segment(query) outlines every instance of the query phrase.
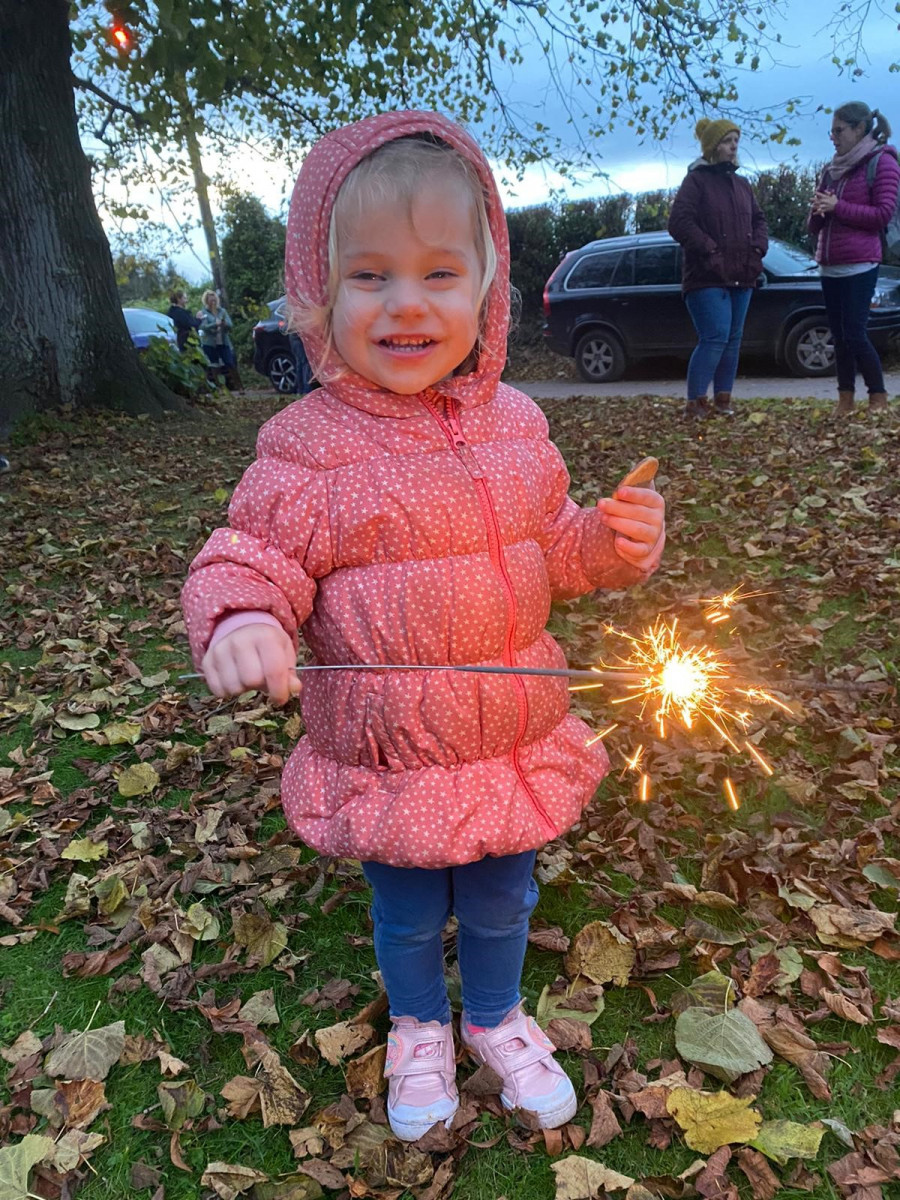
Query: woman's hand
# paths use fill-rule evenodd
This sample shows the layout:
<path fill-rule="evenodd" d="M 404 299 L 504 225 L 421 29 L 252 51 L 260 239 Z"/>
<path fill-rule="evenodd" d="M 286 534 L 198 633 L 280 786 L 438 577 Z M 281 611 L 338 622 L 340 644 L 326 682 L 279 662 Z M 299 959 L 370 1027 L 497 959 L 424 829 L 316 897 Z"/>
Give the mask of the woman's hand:
<path fill-rule="evenodd" d="M 833 212 L 838 199 L 835 193 L 831 192 L 820 192 L 816 191 L 813 202 L 813 213 L 816 215 L 825 216 Z"/>
<path fill-rule="evenodd" d="M 207 652 L 202 663 L 202 670 L 211 692 L 222 698 L 238 695 L 247 690 L 256 689 L 266 691 L 273 705 L 281 705 L 301 691 L 301 684 L 296 671 L 296 657 L 292 642 L 283 629 L 265 623 L 253 623 L 242 626 L 223 637 Z"/>
<path fill-rule="evenodd" d="M 632 565 L 642 570 L 651 569 L 658 564 L 665 541 L 665 501 L 661 495 L 645 487 L 634 487 L 622 486 L 617 489 L 612 499 L 602 498 L 597 503 L 604 524 L 615 532 L 615 548 L 617 555 Z"/>

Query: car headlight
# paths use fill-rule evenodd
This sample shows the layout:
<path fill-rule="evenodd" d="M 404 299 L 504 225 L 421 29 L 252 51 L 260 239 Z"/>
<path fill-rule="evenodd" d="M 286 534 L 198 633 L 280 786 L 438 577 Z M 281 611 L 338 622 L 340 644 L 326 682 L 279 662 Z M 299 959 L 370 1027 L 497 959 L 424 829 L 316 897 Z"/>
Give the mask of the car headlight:
<path fill-rule="evenodd" d="M 891 307 L 896 307 L 898 303 L 898 298 L 895 294 L 894 288 L 889 290 L 875 292 L 870 303 L 870 308 L 875 309 Z"/>

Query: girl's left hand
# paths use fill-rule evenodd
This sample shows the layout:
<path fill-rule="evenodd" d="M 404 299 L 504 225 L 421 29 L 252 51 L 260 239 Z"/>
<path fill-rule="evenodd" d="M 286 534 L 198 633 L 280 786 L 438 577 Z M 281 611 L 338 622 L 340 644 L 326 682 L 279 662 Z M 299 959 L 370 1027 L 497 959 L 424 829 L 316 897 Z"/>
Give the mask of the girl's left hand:
<path fill-rule="evenodd" d="M 602 497 L 597 503 L 604 524 L 615 532 L 615 549 L 618 556 L 637 568 L 646 569 L 657 566 L 665 540 L 665 500 L 656 492 L 643 487 L 632 487 L 624 486 L 617 489 L 612 499 Z"/>

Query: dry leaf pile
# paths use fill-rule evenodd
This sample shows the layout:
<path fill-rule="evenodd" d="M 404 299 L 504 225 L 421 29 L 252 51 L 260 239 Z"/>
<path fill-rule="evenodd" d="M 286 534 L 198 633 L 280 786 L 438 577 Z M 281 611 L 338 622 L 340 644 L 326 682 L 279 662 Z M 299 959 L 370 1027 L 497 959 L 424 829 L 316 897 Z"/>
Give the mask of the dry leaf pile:
<path fill-rule="evenodd" d="M 778 773 L 770 786 L 745 764 L 730 765 L 745 803 L 736 816 L 721 803 L 722 748 L 706 738 L 652 744 L 653 799 L 639 806 L 621 758 L 644 735 L 633 713 L 608 741 L 615 774 L 576 831 L 539 854 L 538 875 L 556 898 L 587 896 L 592 919 L 533 928 L 540 977 L 535 1014 L 568 1063 L 583 1103 L 575 1122 L 546 1134 L 506 1119 L 490 1071 L 462 1072 L 462 1106 L 452 1125 L 405 1147 L 391 1137 L 384 1111 L 384 997 L 378 996 L 359 865 L 313 859 L 293 842 L 279 817 L 278 781 L 285 754 L 302 729 L 296 706 L 276 713 L 253 694 L 223 705 L 177 677 L 189 668 L 177 595 L 188 561 L 217 522 L 269 401 L 253 397 L 193 430 L 96 416 L 45 427 L 0 496 L 5 591 L 0 614 L 0 992 L 21 999 L 22 980 L 3 974 L 2 955 L 48 954 L 64 934 L 72 947 L 57 955 L 59 994 L 78 980 L 109 980 L 102 1006 L 81 1029 L 58 1026 L 52 1002 L 15 1028 L 0 1021 L 0 1198 L 73 1196 L 108 1160 L 117 1090 L 126 1073 L 143 1072 L 155 1082 L 155 1102 L 129 1119 L 165 1147 L 164 1157 L 130 1164 L 132 1192 L 290 1200 L 466 1196 L 467 1156 L 502 1152 L 553 1165 L 546 1183 L 557 1199 L 774 1196 L 782 1189 L 857 1200 L 887 1200 L 900 1185 L 900 1115 L 847 1128 L 832 1112 L 835 1066 L 859 1052 L 853 1036 L 867 1036 L 873 1095 L 896 1096 L 900 1071 L 900 988 L 879 987 L 900 961 L 896 661 L 891 649 L 898 632 L 896 427 L 836 429 L 800 407 L 761 411 L 690 441 L 671 412 L 648 397 L 599 418 L 591 402 L 554 403 L 547 409 L 584 503 L 594 484 L 650 450 L 662 459 L 672 541 L 665 574 L 643 590 L 558 606 L 552 624 L 573 662 L 593 662 L 602 650 L 604 620 L 637 627 L 662 610 L 698 634 L 704 630 L 700 599 L 746 579 L 767 595 L 739 605 L 728 647 L 735 660 L 783 681 L 800 679 L 796 722 L 773 712 L 762 732 Z M 293 1170 L 267 1171 L 262 1161 L 230 1162 L 196 1149 L 243 1122 L 292 1152 Z M 344 920 L 343 944 L 358 951 L 359 970 L 342 979 L 306 932 L 333 915 Z M 695 1160 L 684 1171 L 630 1172 L 616 1148 L 636 1139 L 659 1156 L 686 1146 Z M 789 1120 L 766 1102 L 772 1071 L 789 1071 L 818 1120 Z M 204 1031 L 196 1047 L 176 1053 L 164 1027 L 180 1016 Z M 629 1034 L 610 1048 L 604 1021 L 628 997 Z M 219 1080 L 216 1056 L 238 1046 L 244 1067 Z M 151 996 L 157 1021 L 130 1021 L 130 1006 Z M 644 1032 L 665 1033 L 665 1054 L 645 1053 Z M 575 703 L 597 725 L 603 696 Z"/>

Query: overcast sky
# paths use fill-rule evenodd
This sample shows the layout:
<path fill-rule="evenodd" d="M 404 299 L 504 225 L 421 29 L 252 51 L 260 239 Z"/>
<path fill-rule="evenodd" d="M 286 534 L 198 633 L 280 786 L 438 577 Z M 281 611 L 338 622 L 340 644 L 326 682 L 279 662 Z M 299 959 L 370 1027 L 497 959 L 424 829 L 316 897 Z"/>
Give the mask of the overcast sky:
<path fill-rule="evenodd" d="M 900 140 L 900 75 L 889 70 L 892 61 L 900 60 L 900 36 L 897 16 L 871 11 L 864 32 L 865 57 L 859 63 L 863 73 L 856 78 L 840 73 L 831 61 L 834 46 L 825 26 L 837 5 L 814 0 L 789 0 L 780 7 L 783 44 L 777 52 L 782 64 L 740 77 L 741 108 L 764 112 L 790 97 L 802 97 L 806 115 L 791 120 L 791 133 L 801 139 L 800 147 L 782 147 L 743 136 L 740 155 L 742 164 L 750 170 L 763 169 L 780 162 L 819 163 L 831 155 L 827 134 L 831 115 L 816 108 L 834 108 L 849 99 L 860 99 L 884 112 L 895 128 L 894 142 Z M 596 144 L 595 170 L 582 175 L 575 184 L 539 167 L 529 167 L 521 183 L 501 186 L 505 203 L 511 207 L 543 202 L 554 187 L 571 197 L 595 195 L 624 190 L 631 192 L 677 186 L 698 150 L 691 123 L 673 130 L 665 144 L 637 142 L 633 131 L 625 126 L 614 129 Z M 288 172 L 249 150 L 223 165 L 209 162 L 210 174 L 221 168 L 242 189 L 250 188 L 273 213 L 284 213 L 293 181 Z M 519 67 L 510 85 L 512 99 L 524 105 L 530 97 L 539 96 L 540 119 L 564 129 L 564 117 L 547 98 L 543 62 Z M 210 277 L 202 235 L 197 228 L 189 233 L 191 246 L 171 255 L 177 266 L 193 283 Z M 187 224 L 197 222 L 190 208 L 184 215 Z"/>

